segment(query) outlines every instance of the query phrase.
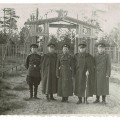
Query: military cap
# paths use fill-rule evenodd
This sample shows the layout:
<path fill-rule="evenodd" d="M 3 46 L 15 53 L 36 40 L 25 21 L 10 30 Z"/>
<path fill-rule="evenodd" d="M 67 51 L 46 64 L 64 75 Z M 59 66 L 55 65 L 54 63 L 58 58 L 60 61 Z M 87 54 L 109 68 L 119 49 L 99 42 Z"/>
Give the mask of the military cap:
<path fill-rule="evenodd" d="M 36 44 L 32 44 L 31 43 L 30 48 L 38 48 L 38 45 Z"/>
<path fill-rule="evenodd" d="M 96 43 L 97 48 L 98 46 L 101 47 L 107 47 L 108 46 L 107 41 L 104 40 L 100 40 L 100 41 Z"/>
<path fill-rule="evenodd" d="M 49 42 L 47 46 L 50 47 L 55 47 L 56 46 L 55 43 L 51 42 Z"/>
<path fill-rule="evenodd" d="M 82 47 L 80 48 L 85 48 L 87 46 L 86 41 L 81 41 L 78 46 Z"/>
<path fill-rule="evenodd" d="M 66 43 L 65 42 L 62 46 L 63 47 L 61 48 L 66 47 L 70 49 L 70 45 Z"/>

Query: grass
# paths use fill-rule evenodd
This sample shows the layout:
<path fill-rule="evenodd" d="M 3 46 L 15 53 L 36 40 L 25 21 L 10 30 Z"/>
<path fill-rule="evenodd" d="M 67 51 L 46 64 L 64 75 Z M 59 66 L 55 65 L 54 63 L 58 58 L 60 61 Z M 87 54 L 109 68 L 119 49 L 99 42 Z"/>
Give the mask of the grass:
<path fill-rule="evenodd" d="M 19 83 L 14 85 L 16 85 L 15 87 L 11 86 L 10 82 L 9 84 L 9 78 L 7 77 L 11 77 L 15 76 L 13 77 L 21 76 L 21 72 L 22 73 L 26 71 L 22 68 L 24 67 L 20 67 L 17 72 L 14 71 L 10 73 L 6 73 L 5 75 L 5 79 L 0 79 L 0 115 L 4 115 L 7 114 L 7 111 L 12 111 L 16 109 L 21 109 L 19 108 L 25 107 L 25 101 L 21 101 L 17 98 L 15 98 L 19 96 L 16 94 L 15 95 L 15 91 L 14 92 L 13 94 L 13 90 L 14 90 L 19 91 L 22 91 L 28 89 L 26 83 L 26 81 L 20 83 L 18 82 Z"/>
<path fill-rule="evenodd" d="M 7 60 L 7 63 L 12 63 L 10 64 L 16 63 L 18 62 L 14 59 L 15 60 L 10 59 L 12 60 Z"/>
<path fill-rule="evenodd" d="M 17 97 L 17 95 L 12 93 L 9 93 L 4 90 L 0 91 L 0 115 L 4 114 L 6 111 L 16 108 L 16 109 L 21 107 L 22 103 L 18 102 L 10 102 L 10 100 L 12 100 Z"/>
<path fill-rule="evenodd" d="M 4 89 L 1 89 L 0 92 L 0 99 L 7 99 L 5 100 L 11 99 L 15 99 L 13 98 L 17 97 L 17 95 L 12 93 L 9 93 L 12 91 L 8 92 Z"/>
<path fill-rule="evenodd" d="M 25 81 L 21 83 L 13 88 L 13 90 L 20 91 L 27 90 L 29 88 L 26 86 L 26 82 Z"/>
<path fill-rule="evenodd" d="M 10 102 L 9 103 L 9 107 L 11 107 L 11 109 L 17 109 L 21 108 L 25 106 L 25 102 L 17 101 L 12 102 L 14 101 Z"/>
<path fill-rule="evenodd" d="M 120 80 L 116 78 L 112 78 L 111 80 L 110 78 L 110 82 L 118 84 L 120 84 Z"/>
<path fill-rule="evenodd" d="M 12 77 L 17 77 L 22 75 L 20 74 L 26 73 L 26 71 L 24 67 L 19 67 L 16 71 L 16 69 L 15 67 L 12 72 L 12 69 L 8 71 L 7 70 L 4 74 L 5 78 Z"/>
<path fill-rule="evenodd" d="M 9 102 L 11 101 L 7 102 L 2 101 L 0 105 L 0 115 L 4 115 L 6 111 L 17 109 L 19 109 L 23 107 L 25 107 L 25 103 L 20 101 L 13 101 Z"/>
<path fill-rule="evenodd" d="M 20 76 L 21 74 L 26 72 L 26 70 L 24 66 L 25 65 L 16 64 L 11 64 L 13 63 L 10 64 L 6 64 L 4 67 L 4 72 L 5 70 L 4 75 L 5 78 L 10 77 Z M 2 70 L 0 67 L 0 77 L 2 74 Z M 19 65 L 18 67 L 17 65 L 18 65 Z M 16 65 L 17 67 L 16 69 Z"/>
<path fill-rule="evenodd" d="M 13 91 L 11 91 L 7 92 L 9 91 L 5 91 L 11 89 L 11 87 L 6 83 L 2 81 L 2 83 L 0 85 L 0 115 L 2 115 L 6 113 L 4 112 L 11 110 L 18 109 L 24 106 L 25 105 L 24 102 L 18 101 L 14 101 L 17 96 L 17 94 L 10 93 Z"/>
<path fill-rule="evenodd" d="M 7 90 L 11 90 L 11 87 L 6 85 L 7 86 L 2 87 Z"/>
<path fill-rule="evenodd" d="M 5 90 L 10 90 L 13 89 L 9 86 L 11 85 L 9 85 L 3 81 L 1 81 L 0 86 L 0 91 L 7 89 Z"/>
<path fill-rule="evenodd" d="M 16 96 L 18 95 L 10 93 L 6 93 L 6 96 L 14 97 L 18 97 Z"/>
<path fill-rule="evenodd" d="M 4 114 L 4 112 L 10 110 L 10 107 L 8 103 L 6 104 L 5 102 L 1 102 L 0 107 L 0 115 Z"/>
<path fill-rule="evenodd" d="M 16 71 L 11 72 L 13 71 L 9 72 L 6 72 L 5 74 L 5 78 L 11 77 L 15 77 L 20 76 L 20 73 Z"/>

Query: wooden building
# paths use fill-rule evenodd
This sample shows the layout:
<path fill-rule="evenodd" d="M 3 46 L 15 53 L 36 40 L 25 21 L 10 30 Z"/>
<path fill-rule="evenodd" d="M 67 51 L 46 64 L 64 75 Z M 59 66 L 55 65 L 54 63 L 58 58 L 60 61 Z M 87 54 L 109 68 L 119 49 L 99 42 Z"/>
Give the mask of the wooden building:
<path fill-rule="evenodd" d="M 76 29 L 76 38 L 77 38 L 79 39 L 75 39 L 74 52 L 75 53 L 79 52 L 78 51 L 78 45 L 79 43 L 83 38 L 86 39 L 88 46 L 87 45 L 87 50 L 90 54 L 94 55 L 94 48 L 95 40 L 97 37 L 97 31 L 101 30 L 96 26 L 85 22 L 80 20 L 76 19 L 66 16 L 64 17 L 59 17 L 44 19 L 36 20 L 32 21 L 28 21 L 24 24 L 26 24 L 30 26 L 30 33 L 32 34 L 30 34 L 33 39 L 33 42 L 36 42 L 36 37 L 43 36 L 44 38 L 44 45 L 43 50 L 45 54 L 47 51 L 47 44 L 49 40 L 49 29 L 50 27 L 57 28 L 61 28 Z M 39 31 L 37 26 L 43 26 L 43 31 Z M 59 22 L 63 22 L 65 24 L 59 24 Z"/>

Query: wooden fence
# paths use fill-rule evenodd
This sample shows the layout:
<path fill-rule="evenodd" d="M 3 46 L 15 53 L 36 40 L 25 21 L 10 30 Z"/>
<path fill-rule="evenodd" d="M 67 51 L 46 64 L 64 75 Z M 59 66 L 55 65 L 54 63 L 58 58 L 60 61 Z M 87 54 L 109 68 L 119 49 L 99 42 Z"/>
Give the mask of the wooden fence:
<path fill-rule="evenodd" d="M 24 64 L 26 57 L 29 53 L 29 51 L 28 46 L 24 45 L 9 45 L 7 46 L 3 44 L 1 44 L 0 47 L 0 76 L 4 76 L 4 73 L 9 70 L 14 68 L 15 66 L 17 70 L 17 66 L 22 65 L 20 64 Z"/>
<path fill-rule="evenodd" d="M 17 67 L 24 64 L 26 57 L 30 52 L 30 49 L 28 45 L 10 45 L 8 46 L 4 45 L 0 45 L 0 76 L 4 76 L 4 73 L 9 70 L 11 69 L 12 71 L 14 68 L 17 69 Z M 114 47 L 108 47 L 110 48 L 106 48 L 106 52 L 110 55 L 112 63 L 118 67 L 120 66 L 120 48 Z M 60 52 L 59 50 L 58 54 Z"/>
<path fill-rule="evenodd" d="M 110 55 L 112 63 L 119 64 L 120 64 L 120 48 L 116 47 L 108 47 L 107 49 L 106 47 L 106 52 Z"/>

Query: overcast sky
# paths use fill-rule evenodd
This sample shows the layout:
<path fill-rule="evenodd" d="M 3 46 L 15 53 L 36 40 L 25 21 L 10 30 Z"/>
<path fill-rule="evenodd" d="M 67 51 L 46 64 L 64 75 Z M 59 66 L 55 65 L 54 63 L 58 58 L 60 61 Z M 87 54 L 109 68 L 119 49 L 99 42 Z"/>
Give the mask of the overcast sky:
<path fill-rule="evenodd" d="M 29 18 L 31 13 L 35 13 L 35 12 L 38 7 L 39 11 L 39 16 L 44 16 L 46 12 L 47 12 L 51 9 L 63 9 L 68 11 L 68 16 L 75 18 L 77 18 L 77 13 L 79 16 L 79 20 L 82 11 L 85 11 L 86 15 L 88 13 L 89 15 L 89 11 L 96 10 L 96 9 L 99 10 L 105 11 L 104 13 L 100 12 L 99 14 L 101 18 L 101 21 L 103 29 L 105 32 L 109 33 L 113 27 L 117 25 L 120 21 L 120 3 L 112 4 L 91 4 L 93 3 L 85 4 L 79 4 L 81 3 L 74 4 L 76 3 L 70 4 L 57 4 L 59 3 L 53 4 L 45 4 L 41 3 L 43 4 L 0 4 L 0 10 L 4 8 L 15 8 L 16 12 L 17 15 L 21 17 L 18 19 L 18 23 L 19 28 L 24 26 L 24 22 Z M 54 12 L 52 13 L 50 13 L 48 17 L 54 17 L 58 15 Z M 0 12 L 0 17 L 2 16 L 2 12 Z"/>

